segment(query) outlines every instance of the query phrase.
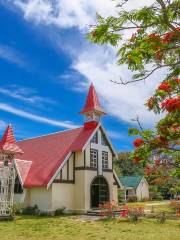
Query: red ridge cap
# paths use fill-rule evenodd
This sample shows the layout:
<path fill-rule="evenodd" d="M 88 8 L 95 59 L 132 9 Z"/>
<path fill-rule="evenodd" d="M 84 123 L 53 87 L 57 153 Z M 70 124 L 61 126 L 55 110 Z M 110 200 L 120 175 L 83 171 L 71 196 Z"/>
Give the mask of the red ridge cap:
<path fill-rule="evenodd" d="M 82 114 L 92 111 L 97 111 L 103 113 L 101 114 L 105 114 L 105 113 L 100 104 L 96 91 L 93 84 L 91 84 L 89 90 L 85 105 L 83 109 L 80 113 Z"/>

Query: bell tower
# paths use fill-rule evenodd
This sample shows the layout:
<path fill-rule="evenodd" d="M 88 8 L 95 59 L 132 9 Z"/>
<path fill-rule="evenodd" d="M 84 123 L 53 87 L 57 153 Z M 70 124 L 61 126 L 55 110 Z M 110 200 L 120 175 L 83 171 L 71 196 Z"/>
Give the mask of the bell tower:
<path fill-rule="evenodd" d="M 13 130 L 11 125 L 8 125 L 4 134 L 0 142 L 0 219 L 11 219 L 12 217 L 12 210 L 14 194 L 14 187 L 16 174 L 15 171 L 15 158 L 16 154 L 22 154 L 23 152 L 16 143 L 15 136 L 14 138 Z"/>
<path fill-rule="evenodd" d="M 84 115 L 85 119 L 84 127 L 86 128 L 90 128 L 93 127 L 98 124 L 98 123 L 101 119 L 102 116 L 106 115 L 105 111 L 103 109 L 100 104 L 96 91 L 93 84 L 91 84 L 89 90 L 87 97 L 86 102 L 84 107 L 80 113 L 80 114 Z"/>

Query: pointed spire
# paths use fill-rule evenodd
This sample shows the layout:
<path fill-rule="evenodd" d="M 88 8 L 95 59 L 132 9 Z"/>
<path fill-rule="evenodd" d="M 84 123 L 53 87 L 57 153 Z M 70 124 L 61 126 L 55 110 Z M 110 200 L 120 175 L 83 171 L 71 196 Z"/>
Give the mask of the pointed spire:
<path fill-rule="evenodd" d="M 0 150 L 9 151 L 9 152 L 18 153 L 23 153 L 23 152 L 16 143 L 16 142 L 13 131 L 12 126 L 13 125 L 9 124 L 6 129 L 2 138 L 0 142 Z"/>
<path fill-rule="evenodd" d="M 11 144 L 15 144 L 16 142 L 13 131 L 12 126 L 13 125 L 9 124 L 6 129 L 1 141 L 1 144 L 10 143 Z"/>
<path fill-rule="evenodd" d="M 104 115 L 106 114 L 102 108 L 99 101 L 96 91 L 93 84 L 91 83 L 88 94 L 85 105 L 83 109 L 80 113 L 83 114 L 89 113 L 90 112 L 94 112 L 92 111 L 99 113 L 99 115 Z"/>

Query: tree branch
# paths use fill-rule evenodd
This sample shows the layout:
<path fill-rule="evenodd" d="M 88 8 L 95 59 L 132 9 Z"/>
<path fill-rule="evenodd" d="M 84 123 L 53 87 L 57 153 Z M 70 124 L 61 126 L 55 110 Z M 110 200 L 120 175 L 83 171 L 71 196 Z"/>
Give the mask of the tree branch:
<path fill-rule="evenodd" d="M 175 32 L 176 32 L 177 35 L 180 40 L 180 33 L 174 26 L 174 24 L 173 26 L 169 20 L 167 9 L 165 4 L 163 0 L 156 0 L 160 5 L 163 13 L 163 17 L 165 22 L 169 27 L 169 28 Z"/>
<path fill-rule="evenodd" d="M 142 78 L 137 79 L 129 81 L 124 82 L 121 78 L 120 81 L 109 80 L 112 82 L 116 84 L 118 84 L 125 85 L 130 83 L 142 81 L 146 79 L 151 75 L 158 69 L 165 67 L 171 67 L 176 65 L 180 63 L 180 62 L 173 64 L 169 65 L 171 64 L 162 65 L 158 66 L 149 72 L 147 75 Z"/>

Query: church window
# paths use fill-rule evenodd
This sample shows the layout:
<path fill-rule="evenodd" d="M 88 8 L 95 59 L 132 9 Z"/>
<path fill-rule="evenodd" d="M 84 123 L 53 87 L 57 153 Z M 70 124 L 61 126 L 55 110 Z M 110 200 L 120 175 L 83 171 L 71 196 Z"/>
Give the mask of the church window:
<path fill-rule="evenodd" d="M 97 168 L 98 156 L 98 151 L 94 149 L 91 149 L 90 152 L 90 167 Z"/>
<path fill-rule="evenodd" d="M 108 169 L 108 152 L 103 151 L 102 154 L 102 165 L 103 169 Z"/>

